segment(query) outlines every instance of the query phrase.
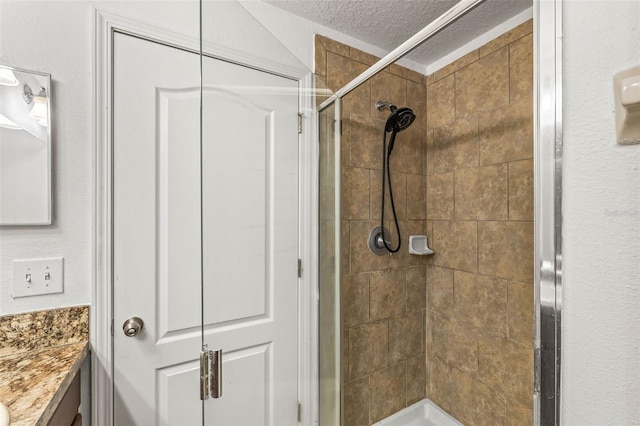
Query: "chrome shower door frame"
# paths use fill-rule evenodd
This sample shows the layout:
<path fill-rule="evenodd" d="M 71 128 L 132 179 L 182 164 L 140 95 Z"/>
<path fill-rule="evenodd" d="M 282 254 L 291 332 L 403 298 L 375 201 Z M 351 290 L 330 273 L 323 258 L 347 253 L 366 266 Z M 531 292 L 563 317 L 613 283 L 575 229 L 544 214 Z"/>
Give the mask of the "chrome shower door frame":
<path fill-rule="evenodd" d="M 535 301 L 534 405 L 534 425 L 561 425 L 561 331 L 562 297 L 562 154 L 563 150 L 562 127 L 562 0 L 534 0 L 534 181 Z"/>

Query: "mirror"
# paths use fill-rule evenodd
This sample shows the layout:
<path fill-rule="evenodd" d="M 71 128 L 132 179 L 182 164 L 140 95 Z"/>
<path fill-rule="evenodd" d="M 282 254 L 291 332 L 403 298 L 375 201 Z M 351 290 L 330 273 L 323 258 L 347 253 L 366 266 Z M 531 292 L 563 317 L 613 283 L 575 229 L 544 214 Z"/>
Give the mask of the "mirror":
<path fill-rule="evenodd" d="M 51 225 L 51 149 L 50 74 L 18 69 L 0 65 L 0 225 Z"/>

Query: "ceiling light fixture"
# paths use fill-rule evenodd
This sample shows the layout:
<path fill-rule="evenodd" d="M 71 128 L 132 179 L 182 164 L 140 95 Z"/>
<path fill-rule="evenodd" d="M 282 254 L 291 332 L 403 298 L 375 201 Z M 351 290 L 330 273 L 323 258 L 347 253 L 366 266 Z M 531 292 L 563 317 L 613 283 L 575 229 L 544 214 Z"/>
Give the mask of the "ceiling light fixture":
<path fill-rule="evenodd" d="M 0 66 L 0 85 L 11 86 L 17 86 L 19 83 L 12 70 L 7 68 L 1 68 Z"/>

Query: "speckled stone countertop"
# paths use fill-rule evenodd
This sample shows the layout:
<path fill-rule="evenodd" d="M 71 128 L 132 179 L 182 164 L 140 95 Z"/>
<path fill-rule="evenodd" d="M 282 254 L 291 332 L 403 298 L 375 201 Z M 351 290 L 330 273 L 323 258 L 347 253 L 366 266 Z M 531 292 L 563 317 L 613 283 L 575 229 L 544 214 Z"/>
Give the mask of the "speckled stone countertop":
<path fill-rule="evenodd" d="M 11 425 L 47 425 L 89 352 L 88 337 L 88 307 L 83 306 L 0 317 L 0 399 L 9 409 L 11 416 Z"/>

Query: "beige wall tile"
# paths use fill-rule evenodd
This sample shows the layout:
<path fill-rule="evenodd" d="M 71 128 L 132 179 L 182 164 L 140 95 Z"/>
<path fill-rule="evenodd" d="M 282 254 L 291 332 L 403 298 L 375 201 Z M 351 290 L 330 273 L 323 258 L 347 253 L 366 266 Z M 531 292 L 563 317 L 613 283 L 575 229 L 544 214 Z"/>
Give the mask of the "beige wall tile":
<path fill-rule="evenodd" d="M 460 220 L 506 220 L 508 216 L 507 191 L 507 164 L 499 164 L 491 166 L 458 170 L 455 174 L 455 219 Z"/>
<path fill-rule="evenodd" d="M 406 270 L 407 300 L 407 312 L 422 310 L 426 308 L 426 289 L 427 285 L 426 280 L 426 270 L 424 265 L 418 266 L 407 268 Z"/>
<path fill-rule="evenodd" d="M 348 343 L 349 359 L 348 364 L 349 368 L 346 380 L 351 381 L 359 378 L 379 369 L 386 367 L 388 363 L 388 327 L 387 322 L 379 322 L 349 329 Z"/>
<path fill-rule="evenodd" d="M 534 285 L 515 282 L 508 283 L 508 336 L 512 339 L 528 345 L 532 345 L 534 336 Z"/>
<path fill-rule="evenodd" d="M 442 173 L 454 170 L 478 166 L 478 125 L 477 118 L 470 118 L 468 119 L 459 119 L 454 122 L 434 130 L 433 139 L 433 157 L 434 173 Z"/>
<path fill-rule="evenodd" d="M 369 426 L 370 397 L 369 376 L 366 376 L 358 380 L 344 384 L 344 420 L 345 424 L 356 426 Z"/>
<path fill-rule="evenodd" d="M 424 144 L 423 137 L 423 131 L 419 128 L 413 126 L 402 132 L 397 134 L 394 146 L 390 160 L 391 172 L 400 172 L 416 174 L 421 174 L 423 169 L 423 148 Z M 379 159 L 382 155 L 381 151 L 382 145 L 382 131 L 379 132 L 379 142 L 378 146 L 380 150 Z M 390 134 L 388 134 L 387 142 L 390 142 Z"/>
<path fill-rule="evenodd" d="M 478 376 L 479 380 L 496 390 L 523 404 L 530 404 L 532 400 L 533 378 L 533 347 L 519 344 L 505 338 L 483 333 L 479 339 L 479 353 Z"/>
<path fill-rule="evenodd" d="M 405 271 L 401 269 L 391 269 L 379 272 L 372 272 L 370 278 L 370 315 L 372 321 L 403 315 L 406 311 L 406 296 Z"/>
<path fill-rule="evenodd" d="M 352 137 L 351 126 L 352 117 L 344 118 L 344 112 L 341 120 L 341 138 L 340 143 L 341 167 L 351 167 L 351 141 Z M 327 127 L 330 133 L 327 133 L 327 139 L 331 138 L 331 142 L 327 144 L 326 150 L 331 150 L 326 157 L 335 163 L 335 123 L 333 119 L 335 111 L 332 107 L 330 114 L 324 115 L 325 119 L 329 122 Z M 358 133 L 354 132 L 353 137 L 359 137 Z M 334 165 L 330 166 L 331 172 L 333 172 Z"/>
<path fill-rule="evenodd" d="M 316 35 L 314 53 L 315 57 L 315 74 L 317 75 L 326 76 L 327 68 L 327 51 L 326 49 L 317 36 Z"/>
<path fill-rule="evenodd" d="M 470 323 L 480 328 L 506 336 L 507 332 L 507 281 L 491 277 L 463 272 L 455 270 L 454 275 L 454 314 L 457 319 Z"/>
<path fill-rule="evenodd" d="M 392 64 L 389 68 L 390 73 L 401 77 L 409 81 L 424 85 L 424 81 L 425 77 L 424 75 L 420 73 L 399 65 L 397 64 Z"/>
<path fill-rule="evenodd" d="M 363 115 L 353 113 L 350 117 L 350 165 L 354 167 L 359 167 L 373 169 L 382 169 L 382 132 L 384 128 L 384 122 L 379 120 L 375 120 Z"/>
<path fill-rule="evenodd" d="M 406 395 L 406 370 L 405 363 L 401 363 L 383 370 L 379 370 L 371 374 L 370 378 L 371 394 L 371 400 L 370 421 L 374 423 L 383 419 L 405 407 Z"/>
<path fill-rule="evenodd" d="M 426 363 L 424 354 L 421 354 L 415 357 L 407 359 L 406 364 L 406 381 L 407 379 L 406 388 L 406 405 L 408 406 L 419 401 L 420 401 L 426 397 Z"/>
<path fill-rule="evenodd" d="M 420 174 L 407 174 L 406 176 L 407 184 L 406 182 L 407 192 L 407 219 L 412 220 L 422 220 L 426 219 L 426 179 L 424 175 Z M 395 186 L 394 188 L 394 195 L 395 193 Z"/>
<path fill-rule="evenodd" d="M 532 98 L 529 97 L 489 112 L 480 118 L 479 135 L 479 160 L 481 165 L 486 165 L 533 158 L 533 109 Z"/>
<path fill-rule="evenodd" d="M 442 361 L 430 355 L 429 354 L 427 364 L 427 397 L 441 408 L 448 412 L 451 412 L 451 398 L 452 382 L 451 367 Z"/>
<path fill-rule="evenodd" d="M 350 47 L 349 54 L 350 58 L 354 60 L 365 64 L 369 66 L 373 65 L 376 62 L 380 59 L 378 57 L 360 50 L 352 47 Z"/>
<path fill-rule="evenodd" d="M 454 75 L 450 75 L 428 86 L 427 91 L 428 130 L 450 123 L 455 120 L 455 80 Z"/>
<path fill-rule="evenodd" d="M 446 76 L 447 76 L 460 69 L 471 64 L 479 59 L 479 54 L 478 50 L 474 50 L 442 68 L 432 74 L 435 82 L 439 80 Z"/>
<path fill-rule="evenodd" d="M 407 175 L 403 173 L 392 173 L 391 178 L 393 186 L 393 191 L 396 213 L 399 220 L 405 220 L 407 217 Z M 370 170 L 370 186 L 371 190 L 370 197 L 371 202 L 370 207 L 370 220 L 380 220 L 381 210 L 382 170 Z M 385 220 L 392 220 L 393 218 L 388 182 L 385 174 Z"/>
<path fill-rule="evenodd" d="M 433 221 L 433 235 L 432 248 L 434 252 L 433 259 L 434 264 L 439 266 L 471 272 L 478 272 L 477 224 L 473 221 Z"/>
<path fill-rule="evenodd" d="M 432 311 L 430 319 L 431 332 L 433 341 L 433 354 L 451 366 L 470 374 L 476 374 L 478 370 L 478 329 L 455 319 L 440 315 Z"/>
<path fill-rule="evenodd" d="M 425 76 L 425 84 L 427 87 L 432 84 L 433 84 L 434 81 L 433 74 L 432 74 Z"/>
<path fill-rule="evenodd" d="M 427 219 L 453 219 L 454 215 L 454 172 L 429 175 L 427 179 Z"/>
<path fill-rule="evenodd" d="M 491 110 L 509 103 L 509 49 L 505 47 L 471 64 L 455 73 L 455 100 L 456 118 L 472 116 L 484 111 Z"/>
<path fill-rule="evenodd" d="M 509 31 L 489 42 L 479 49 L 480 57 L 482 57 L 493 52 L 498 49 L 507 45 L 524 36 L 533 32 L 533 20 L 531 19 L 521 24 Z"/>
<path fill-rule="evenodd" d="M 358 275 L 344 275 L 342 285 L 342 301 L 343 327 L 347 328 L 364 324 L 369 322 L 369 274 L 360 274 Z"/>
<path fill-rule="evenodd" d="M 407 80 L 396 75 L 386 72 L 380 72 L 371 78 L 371 101 L 370 110 L 371 117 L 386 121 L 390 113 L 387 108 L 382 111 L 378 111 L 375 106 L 376 101 L 390 102 L 399 108 L 405 106 L 407 102 L 406 92 L 407 84 Z"/>
<path fill-rule="evenodd" d="M 453 296 L 454 289 L 453 270 L 435 266 L 427 265 L 427 272 L 428 302 L 428 309 L 447 315 L 453 315 Z"/>
<path fill-rule="evenodd" d="M 326 37 L 320 35 L 316 35 L 316 39 L 325 47 L 327 51 L 346 57 L 350 56 L 349 55 L 349 46 Z"/>
<path fill-rule="evenodd" d="M 507 426 L 532 426 L 533 422 L 533 417 L 532 402 L 526 406 L 517 403 L 513 401 L 508 401 L 507 414 Z"/>
<path fill-rule="evenodd" d="M 367 69 L 367 66 L 358 62 L 352 60 L 347 57 L 328 52 L 327 55 L 327 87 L 334 92 L 343 87 L 347 83 Z"/>
<path fill-rule="evenodd" d="M 425 142 L 424 155 L 423 174 L 428 175 L 433 174 L 434 167 L 433 158 L 433 152 L 434 148 L 433 144 L 434 136 L 434 130 L 424 131 Z"/>
<path fill-rule="evenodd" d="M 533 223 L 527 222 L 478 222 L 478 269 L 481 274 L 494 276 L 527 283 L 533 283 Z"/>
<path fill-rule="evenodd" d="M 320 106 L 329 96 L 320 92 L 327 89 L 326 81 L 326 77 L 322 75 L 316 74 L 315 77 L 315 85 L 317 90 L 315 100 L 316 98 L 316 107 Z M 321 125 L 325 125 L 324 123 Z"/>
<path fill-rule="evenodd" d="M 510 98 L 512 102 L 523 97 L 530 97 L 533 91 L 533 39 L 532 34 L 530 34 L 514 42 L 509 46 L 510 52 Z"/>
<path fill-rule="evenodd" d="M 407 85 L 407 107 L 411 108 L 416 116 L 415 122 L 411 125 L 422 130 L 427 128 L 427 104 L 426 86 L 408 80 Z"/>
<path fill-rule="evenodd" d="M 350 267 L 351 259 L 351 252 L 350 248 L 351 244 L 350 237 L 350 221 L 342 221 L 340 233 L 341 233 L 341 265 L 343 274 L 351 274 L 351 265 Z"/>
<path fill-rule="evenodd" d="M 534 217 L 533 175 L 533 160 L 524 160 L 522 161 L 509 163 L 509 220 L 533 221 Z"/>
<path fill-rule="evenodd" d="M 452 369 L 452 378 L 451 413 L 459 420 L 467 426 L 489 426 L 504 425 L 506 420 L 506 402 L 505 397 L 482 383 L 455 369 Z"/>
<path fill-rule="evenodd" d="M 415 311 L 405 315 L 389 319 L 389 361 L 391 365 L 424 352 L 424 311 Z"/>
<path fill-rule="evenodd" d="M 370 179 L 370 173 L 368 169 L 358 168 L 343 168 L 342 171 L 342 214 L 343 219 L 352 220 L 369 220 L 369 209 L 370 201 L 369 197 L 370 191 L 369 185 Z"/>
<path fill-rule="evenodd" d="M 349 248 L 349 273 L 353 274 L 372 271 L 379 271 L 390 268 L 396 268 L 402 266 L 401 258 L 398 256 L 378 256 L 371 253 L 368 248 L 367 242 L 370 231 L 375 227 L 380 226 L 379 220 L 375 221 L 359 222 L 349 222 Z M 392 236 L 395 236 L 395 227 L 392 231 L 387 222 L 386 227 L 392 232 Z"/>
<path fill-rule="evenodd" d="M 369 110 L 371 95 L 371 86 L 369 81 L 367 81 L 350 92 L 342 98 L 342 114 L 343 120 L 349 118 L 351 114 L 358 114 L 366 116 L 369 115 Z"/>
<path fill-rule="evenodd" d="M 408 247 L 409 237 L 412 235 L 426 235 L 426 221 L 422 220 L 415 220 L 413 221 L 407 221 L 400 224 L 403 244 L 400 252 L 394 255 L 393 257 L 397 257 L 400 262 L 400 266 L 407 267 L 405 266 L 425 265 L 427 260 L 427 256 L 409 254 Z"/>

